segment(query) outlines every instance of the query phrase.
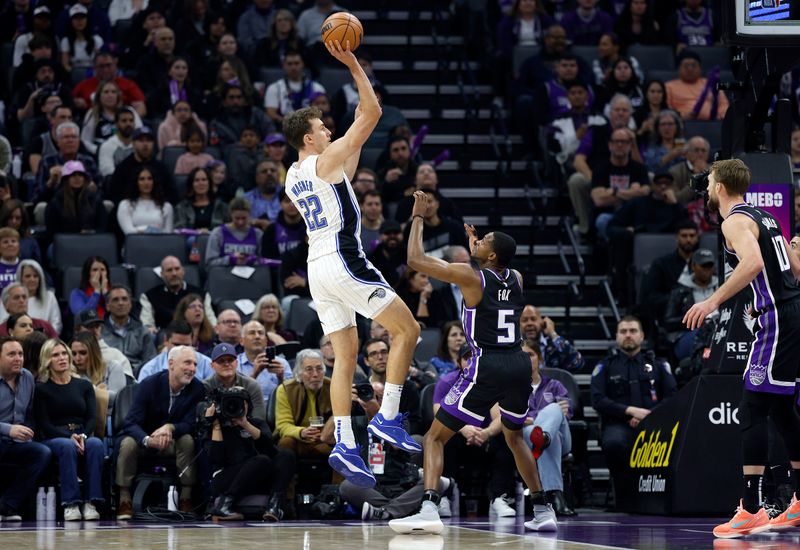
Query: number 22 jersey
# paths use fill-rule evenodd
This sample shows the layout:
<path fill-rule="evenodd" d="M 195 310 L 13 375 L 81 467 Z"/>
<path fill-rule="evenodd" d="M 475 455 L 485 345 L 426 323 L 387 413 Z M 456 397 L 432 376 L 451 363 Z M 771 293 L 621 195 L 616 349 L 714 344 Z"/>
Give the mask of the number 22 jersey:
<path fill-rule="evenodd" d="M 342 172 L 341 181 L 332 183 L 325 182 L 316 174 L 316 163 L 319 155 L 311 155 L 301 163 L 294 163 L 287 171 L 285 186 L 286 192 L 305 220 L 309 242 L 308 263 L 328 254 L 338 253 L 346 259 L 366 257 L 360 240 L 361 224 L 360 210 L 354 193 L 346 175 Z"/>

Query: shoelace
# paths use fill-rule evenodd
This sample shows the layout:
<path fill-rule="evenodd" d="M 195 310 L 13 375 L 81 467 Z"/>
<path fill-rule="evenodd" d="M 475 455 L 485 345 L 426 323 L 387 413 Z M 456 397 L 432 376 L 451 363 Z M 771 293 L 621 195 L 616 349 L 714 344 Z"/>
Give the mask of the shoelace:
<path fill-rule="evenodd" d="M 774 503 L 766 502 L 762 505 L 770 520 L 775 518 L 779 516 L 782 512 L 780 508 Z"/>

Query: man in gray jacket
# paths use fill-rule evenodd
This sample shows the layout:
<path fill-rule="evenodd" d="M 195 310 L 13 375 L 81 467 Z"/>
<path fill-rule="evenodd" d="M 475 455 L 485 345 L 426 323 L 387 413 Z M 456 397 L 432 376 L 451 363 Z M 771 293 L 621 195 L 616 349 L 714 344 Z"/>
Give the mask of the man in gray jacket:
<path fill-rule="evenodd" d="M 130 360 L 134 373 L 138 373 L 141 366 L 156 355 L 156 351 L 152 335 L 148 329 L 139 321 L 130 316 L 132 305 L 131 290 L 123 285 L 112 285 L 107 296 L 107 304 L 108 314 L 103 323 L 102 335 L 104 340 L 111 346 L 121 351 Z"/>

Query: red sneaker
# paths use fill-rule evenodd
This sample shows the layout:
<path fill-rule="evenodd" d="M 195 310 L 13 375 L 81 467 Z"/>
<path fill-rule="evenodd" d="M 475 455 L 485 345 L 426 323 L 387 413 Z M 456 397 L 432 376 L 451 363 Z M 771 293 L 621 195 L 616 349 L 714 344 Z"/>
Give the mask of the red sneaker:
<path fill-rule="evenodd" d="M 752 514 L 743 509 L 741 499 L 740 504 L 734 516 L 729 522 L 719 525 L 713 529 L 714 536 L 720 538 L 735 538 L 766 531 L 771 528 L 769 517 L 763 507 L 759 509 L 756 514 Z"/>
<path fill-rule="evenodd" d="M 539 426 L 535 426 L 530 435 L 530 440 L 532 444 L 532 453 L 535 460 L 539 458 L 543 452 L 550 444 L 550 436 L 545 432 Z"/>
<path fill-rule="evenodd" d="M 790 504 L 784 512 L 770 521 L 770 530 L 781 530 L 790 528 L 800 526 L 800 503 L 794 494 L 793 495 Z"/>

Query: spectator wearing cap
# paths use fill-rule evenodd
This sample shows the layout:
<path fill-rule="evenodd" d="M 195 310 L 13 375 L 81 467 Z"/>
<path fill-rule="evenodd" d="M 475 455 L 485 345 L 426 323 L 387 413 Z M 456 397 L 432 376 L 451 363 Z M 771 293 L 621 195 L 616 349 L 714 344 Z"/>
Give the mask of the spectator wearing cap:
<path fill-rule="evenodd" d="M 255 380 L 260 388 L 263 396 L 263 401 L 267 406 L 277 386 L 293 378 L 292 370 L 288 362 L 282 357 L 269 358 L 265 349 L 272 344 L 269 340 L 265 328 L 259 321 L 253 320 L 243 325 L 241 331 L 241 341 L 244 351 L 236 357 L 236 371 Z M 228 344 L 220 344 L 228 347 L 234 349 Z"/>
<path fill-rule="evenodd" d="M 127 377 L 134 379 L 135 377 L 130 362 L 121 351 L 108 345 L 102 337 L 102 331 L 103 321 L 100 317 L 95 309 L 86 309 L 78 313 L 75 317 L 75 334 L 85 333 L 91 333 L 97 341 L 104 362 L 108 363 L 113 362 L 119 363 L 122 367 Z"/>
<path fill-rule="evenodd" d="M 256 165 L 254 178 L 255 186 L 244 194 L 244 198 L 250 203 L 251 207 L 252 224 L 260 229 L 264 230 L 277 219 L 278 215 L 281 210 L 279 192 L 281 188 L 279 179 L 280 169 L 280 164 L 271 159 L 264 159 Z"/>
<path fill-rule="evenodd" d="M 234 346 L 226 343 L 220 343 L 215 346 L 211 355 L 211 364 L 214 374 L 203 381 L 207 392 L 217 389 L 229 389 L 235 386 L 243 387 L 248 393 L 252 406 L 251 415 L 262 420 L 266 420 L 266 410 L 265 401 L 262 390 L 257 381 L 247 375 L 243 374 L 237 370 L 238 362 L 238 355 Z"/>
<path fill-rule="evenodd" d="M 175 35 L 172 29 L 165 25 L 154 30 L 152 42 L 153 49 L 140 58 L 136 67 L 137 77 L 137 82 L 146 96 L 157 90 L 158 85 L 168 77 L 169 69 L 175 50 Z"/>
<path fill-rule="evenodd" d="M 33 11 L 32 27 L 28 31 L 20 35 L 13 41 L 14 47 L 12 62 L 13 67 L 18 67 L 22 64 L 24 55 L 32 52 L 30 44 L 34 37 L 38 35 L 52 40 L 53 36 L 52 23 L 52 15 L 50 10 L 47 6 L 39 5 Z"/>
<path fill-rule="evenodd" d="M 698 249 L 693 254 L 688 270 L 684 270 L 670 294 L 664 315 L 663 324 L 668 334 L 669 341 L 674 344 L 674 353 L 679 361 L 685 358 L 690 357 L 695 347 L 694 337 L 699 329 L 687 331 L 682 322 L 685 314 L 694 304 L 704 301 L 716 291 L 719 285 L 718 278 L 715 274 L 716 260 L 715 254 L 709 249 Z"/>
<path fill-rule="evenodd" d="M 240 83 L 230 82 L 224 85 L 221 93 L 222 97 L 222 105 L 209 125 L 210 144 L 225 149 L 238 142 L 244 127 L 251 126 L 257 129 L 260 135 L 265 136 L 275 131 L 275 125 L 262 109 L 252 106 Z M 233 182 L 238 186 L 246 186 L 246 182 Z"/>
<path fill-rule="evenodd" d="M 116 483 L 119 488 L 120 502 L 117 511 L 117 519 L 130 519 L 132 512 L 130 488 L 137 472 L 138 457 L 154 452 L 163 457 L 175 457 L 180 487 L 179 509 L 184 512 L 192 512 L 191 493 L 195 480 L 195 449 L 194 440 L 197 405 L 204 399 L 205 387 L 196 377 L 197 361 L 195 350 L 188 346 L 175 346 L 168 352 L 168 371 L 157 373 L 141 381 L 125 420 L 122 434 L 117 441 L 118 456 L 116 474 Z"/>
<path fill-rule="evenodd" d="M 286 193 L 285 188 L 280 188 L 279 197 L 281 210 L 278 215 L 276 220 L 265 229 L 262 242 L 262 255 L 267 258 L 279 259 L 283 254 L 305 242 L 306 226 L 302 215 Z"/>
<path fill-rule="evenodd" d="M 100 83 L 95 93 L 91 108 L 86 112 L 81 133 L 81 139 L 84 146 L 92 155 L 96 155 L 101 144 L 113 136 L 116 128 L 116 114 L 125 107 L 120 89 L 113 81 Z M 142 120 L 134 110 L 130 110 L 134 116 L 134 126 L 139 129 L 142 125 Z"/>
<path fill-rule="evenodd" d="M 16 118 L 20 123 L 29 118 L 36 116 L 47 98 L 51 96 L 59 96 L 64 104 L 71 104 L 71 92 L 66 80 L 61 80 L 62 72 L 58 71 L 55 63 L 52 59 L 42 58 L 34 63 L 32 79 L 22 84 L 15 92 L 12 104 Z"/>
<path fill-rule="evenodd" d="M 92 189 L 91 178 L 81 161 L 67 161 L 61 171 L 61 185 L 47 205 L 45 216 L 48 234 L 52 236 L 61 233 L 84 233 L 105 232 L 107 225 L 107 212 L 98 193 Z"/>
<path fill-rule="evenodd" d="M 116 53 L 106 49 L 99 49 L 94 56 L 93 74 L 79 82 L 72 91 L 73 100 L 76 107 L 81 110 L 89 109 L 96 91 L 101 82 L 113 81 L 120 90 L 123 104 L 132 107 L 140 117 L 144 117 L 147 113 L 144 94 L 137 83 L 119 74 L 118 67 L 118 59 Z"/>
<path fill-rule="evenodd" d="M 632 259 L 634 234 L 639 233 L 669 233 L 674 232 L 679 222 L 688 216 L 685 207 L 678 203 L 674 187 L 674 178 L 668 171 L 654 175 L 651 193 L 625 201 L 613 215 L 607 226 L 607 236 L 611 244 L 613 270 L 618 293 L 624 296 L 629 290 L 627 283 L 628 267 Z"/>
<path fill-rule="evenodd" d="M 104 44 L 104 39 L 92 31 L 88 24 L 88 9 L 78 1 L 68 9 L 69 21 L 64 30 L 60 44 L 61 62 L 66 71 L 84 71 L 92 66 L 94 53 L 102 48 Z"/>
<path fill-rule="evenodd" d="M 326 94 L 325 88 L 319 83 L 304 75 L 305 65 L 302 55 L 298 52 L 287 52 L 284 57 L 282 66 L 285 76 L 268 85 L 264 98 L 264 107 L 268 116 L 276 125 L 281 123 L 284 117 L 297 110 L 309 106 L 311 101 L 311 95 L 316 92 Z"/>
<path fill-rule="evenodd" d="M 67 3 L 64 8 L 58 16 L 56 22 L 56 34 L 61 37 L 66 36 L 70 18 L 70 8 L 76 4 L 80 4 L 86 9 L 88 19 L 87 30 L 92 34 L 100 36 L 105 43 L 113 43 L 113 38 L 111 24 L 107 13 L 107 9 L 97 4 L 91 0 L 79 0 L 71 4 Z"/>
<path fill-rule="evenodd" d="M 76 161 L 82 166 L 82 170 L 87 176 L 92 187 L 96 191 L 96 184 L 99 180 L 99 176 L 95 162 L 91 156 L 80 152 L 81 143 L 80 138 L 80 130 L 77 124 L 71 121 L 65 121 L 58 125 L 55 133 L 56 139 L 57 153 L 44 155 L 39 163 L 35 183 L 34 194 L 32 198 L 34 203 L 48 202 L 61 187 L 63 179 L 63 170 L 67 162 Z"/>
<path fill-rule="evenodd" d="M 28 299 L 29 295 L 27 289 L 22 283 L 12 282 L 5 287 L 0 295 L 5 310 L 9 316 L 17 314 L 28 314 Z M 34 330 L 42 331 L 46 334 L 48 338 L 58 338 L 58 334 L 51 324 L 45 320 L 31 317 Z M 8 336 L 7 318 L 0 326 L 0 336 Z"/>
<path fill-rule="evenodd" d="M 443 196 L 438 190 L 438 175 L 435 168 L 431 163 L 423 162 L 416 169 L 414 182 L 416 190 L 431 190 L 435 193 L 440 204 L 439 211 L 440 215 L 453 219 L 459 222 L 464 222 L 461 214 L 454 202 L 448 198 Z M 411 213 L 414 202 L 413 196 L 407 196 L 400 200 L 394 219 L 404 225 L 411 219 Z"/>
<path fill-rule="evenodd" d="M 171 176 L 163 162 L 156 158 L 155 136 L 152 130 L 147 126 L 143 126 L 134 130 L 133 135 L 133 152 L 117 165 L 112 177 L 111 182 L 104 194 L 105 198 L 117 204 L 123 199 L 127 191 L 134 185 L 141 168 L 147 168 L 153 176 L 154 181 L 160 181 L 164 187 L 167 201 L 171 203 L 175 203 L 175 192 Z"/>
<path fill-rule="evenodd" d="M 407 268 L 406 263 L 406 249 L 404 245 L 404 237 L 401 224 L 394 220 L 385 220 L 380 227 L 379 243 L 373 251 L 368 255 L 368 259 L 381 273 L 388 283 L 393 287 L 399 282 L 402 275 Z"/>
<path fill-rule="evenodd" d="M 281 185 L 285 182 L 286 174 L 286 167 L 285 163 L 287 158 L 288 152 L 287 143 L 284 135 L 280 133 L 272 133 L 267 136 L 264 141 L 265 145 L 264 149 L 267 157 L 277 163 L 279 172 L 278 180 Z"/>
<path fill-rule="evenodd" d="M 133 135 L 136 126 L 137 114 L 133 107 L 124 106 L 116 110 L 114 117 L 114 129 L 111 136 L 98 147 L 98 156 L 99 172 L 102 177 L 111 176 L 119 164 L 133 152 Z"/>
<path fill-rule="evenodd" d="M 729 106 L 728 100 L 723 91 L 716 91 L 702 75 L 702 69 L 700 57 L 696 52 L 690 49 L 684 49 L 678 56 L 678 78 L 666 82 L 668 107 L 679 113 L 684 120 L 722 120 Z"/>
<path fill-rule="evenodd" d="M 361 213 L 361 229 L 360 238 L 365 251 L 368 254 L 373 251 L 380 241 L 380 228 L 384 221 L 382 200 L 381 195 L 377 190 L 372 190 L 358 195 L 359 206 Z"/>

